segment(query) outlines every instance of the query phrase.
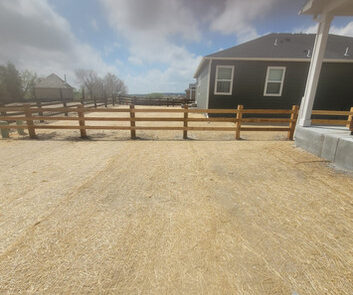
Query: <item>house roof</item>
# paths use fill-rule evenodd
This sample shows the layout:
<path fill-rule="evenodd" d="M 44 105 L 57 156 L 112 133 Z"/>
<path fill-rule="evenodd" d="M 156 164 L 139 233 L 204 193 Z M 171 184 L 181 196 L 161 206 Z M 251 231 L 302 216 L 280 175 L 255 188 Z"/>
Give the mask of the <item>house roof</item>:
<path fill-rule="evenodd" d="M 194 77 L 196 77 L 206 59 L 233 59 L 256 60 L 275 60 L 298 61 L 310 61 L 312 51 L 314 46 L 315 38 L 316 34 L 302 34 L 280 33 L 272 33 L 230 48 L 205 56 L 201 62 L 196 72 Z M 328 38 L 327 46 L 324 59 L 327 61 L 353 62 L 353 38 L 350 37 L 334 35 L 330 34 Z M 348 47 L 348 52 L 346 52 Z"/>
<path fill-rule="evenodd" d="M 45 78 L 39 78 L 36 83 L 35 87 L 38 88 L 72 88 L 68 83 L 63 80 L 58 76 L 56 74 L 52 73 L 52 74 Z"/>
<path fill-rule="evenodd" d="M 315 40 L 315 34 L 288 34 L 280 33 L 276 34 L 274 33 L 253 40 L 228 49 L 208 55 L 207 57 L 229 57 L 274 58 L 310 58 L 310 52 L 308 57 L 308 50 L 312 52 Z M 326 59 L 342 59 L 353 60 L 353 38 L 349 37 L 334 35 L 330 34 L 328 39 L 325 56 Z M 347 47 L 351 48 L 351 54 L 347 56 L 344 55 Z"/>

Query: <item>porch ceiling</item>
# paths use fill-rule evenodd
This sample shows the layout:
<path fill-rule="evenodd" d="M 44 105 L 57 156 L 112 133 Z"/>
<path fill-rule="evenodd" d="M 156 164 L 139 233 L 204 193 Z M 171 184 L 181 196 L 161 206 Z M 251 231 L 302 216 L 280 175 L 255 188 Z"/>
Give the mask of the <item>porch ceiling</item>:
<path fill-rule="evenodd" d="M 353 16 L 353 0 L 309 0 L 301 10 L 298 14 L 320 15 L 324 12 L 328 12 L 333 15 L 336 16 Z"/>

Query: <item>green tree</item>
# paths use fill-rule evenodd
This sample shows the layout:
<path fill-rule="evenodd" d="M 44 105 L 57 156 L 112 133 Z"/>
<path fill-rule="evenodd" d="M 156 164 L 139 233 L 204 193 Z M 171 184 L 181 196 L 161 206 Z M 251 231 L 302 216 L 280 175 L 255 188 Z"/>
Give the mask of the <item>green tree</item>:
<path fill-rule="evenodd" d="M 158 98 L 156 99 L 160 98 L 163 98 L 163 94 L 161 93 L 151 93 L 146 96 L 149 98 Z"/>
<path fill-rule="evenodd" d="M 34 99 L 35 97 L 34 89 L 35 85 L 35 80 L 36 82 L 37 77 L 36 73 L 26 70 L 21 73 L 22 86 L 23 96 L 26 99 Z"/>
<path fill-rule="evenodd" d="M 19 100 L 23 98 L 22 84 L 22 80 L 19 72 L 16 68 L 12 63 L 9 63 L 5 66 L 0 66 L 0 100 L 5 101 L 14 101 Z"/>

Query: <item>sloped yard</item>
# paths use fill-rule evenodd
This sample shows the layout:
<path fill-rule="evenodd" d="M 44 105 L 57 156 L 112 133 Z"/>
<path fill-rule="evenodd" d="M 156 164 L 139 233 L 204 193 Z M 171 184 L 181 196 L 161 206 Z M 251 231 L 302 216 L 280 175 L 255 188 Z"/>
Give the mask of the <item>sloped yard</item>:
<path fill-rule="evenodd" d="M 0 293 L 61 293 L 176 294 L 180 293 L 255 294 L 351 294 L 353 287 L 353 175 L 335 171 L 318 158 L 295 148 L 291 141 L 271 141 L 268 136 L 262 141 L 231 141 L 233 134 L 214 140 L 183 141 L 175 140 L 119 140 L 107 132 L 95 134 L 99 141 L 68 139 L 72 133 L 62 136 L 49 132 L 39 140 L 0 140 L 1 181 L 0 186 Z M 172 139 L 182 138 L 180 133 L 167 136 Z M 271 134 L 272 138 L 281 138 L 282 134 Z M 253 132 L 248 138 L 256 138 Z"/>

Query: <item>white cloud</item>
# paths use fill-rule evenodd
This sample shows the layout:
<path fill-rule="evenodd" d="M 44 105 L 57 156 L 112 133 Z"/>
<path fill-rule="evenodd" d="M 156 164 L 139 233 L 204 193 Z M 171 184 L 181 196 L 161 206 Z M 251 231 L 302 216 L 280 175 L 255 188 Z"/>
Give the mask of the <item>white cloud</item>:
<path fill-rule="evenodd" d="M 197 58 L 189 62 L 192 62 L 191 66 L 187 66 L 174 63 L 165 70 L 151 69 L 146 73 L 142 75 L 128 75 L 125 79 L 128 85 L 134 85 L 134 88 L 130 91 L 133 93 L 140 93 L 163 92 L 182 92 L 188 85 L 188 83 L 192 81 L 191 79 L 198 64 L 201 58 Z"/>
<path fill-rule="evenodd" d="M 191 10 L 179 0 L 152 0 L 148 1 L 140 0 L 133 0 L 129 1 L 121 0 L 101 0 L 106 10 L 110 24 L 117 32 L 126 38 L 129 48 L 130 56 L 127 60 L 134 65 L 142 65 L 153 66 L 154 63 L 159 64 L 163 64 L 167 69 L 163 71 L 152 67 L 147 73 L 134 75 L 130 74 L 124 77 L 131 91 L 136 93 L 140 92 L 159 91 L 178 91 L 185 88 L 191 80 L 200 58 L 191 53 L 183 46 L 172 40 L 175 36 L 187 42 L 195 41 L 199 41 L 201 37 L 201 33 Z"/>
<path fill-rule="evenodd" d="M 330 27 L 330 33 L 333 34 L 348 36 L 353 37 L 353 21 L 352 21 L 347 24 L 343 26 L 339 26 L 333 25 Z M 303 27 L 294 29 L 294 32 L 309 33 L 316 33 L 318 25 L 316 24 L 313 25 L 308 27 Z"/>
<path fill-rule="evenodd" d="M 100 53 L 87 44 L 80 42 L 72 32 L 69 23 L 62 17 L 55 12 L 46 0 L 13 0 L 9 1 L 0 1 L 0 34 L 1 38 L 0 55 L 0 63 L 13 62 L 21 69 L 28 69 L 36 72 L 41 75 L 47 75 L 54 72 L 62 76 L 67 73 L 69 81 L 75 85 L 74 70 L 78 68 L 88 68 L 96 70 L 98 73 L 103 74 L 108 71 L 116 72 L 116 68 L 106 64 L 101 58 Z"/>
<path fill-rule="evenodd" d="M 94 30 L 94 31 L 98 32 L 99 31 L 99 27 L 97 22 L 96 19 L 92 19 L 91 21 L 91 25 Z"/>
<path fill-rule="evenodd" d="M 167 69 L 162 71 L 153 68 L 144 75 L 128 76 L 127 81 L 134 81 L 129 86 L 132 91 L 139 85 L 145 85 L 150 88 L 158 86 L 162 89 L 173 87 L 178 83 L 178 89 L 184 89 L 192 79 L 194 71 L 200 58 L 188 50 L 180 43 L 201 42 L 209 47 L 213 44 L 208 40 L 202 40 L 201 28 L 209 27 L 213 31 L 219 32 L 226 35 L 233 34 L 240 41 L 248 40 L 258 36 L 256 29 L 252 23 L 270 11 L 273 5 L 277 0 L 220 0 L 216 1 L 212 0 L 130 0 L 100 0 L 104 7 L 111 25 L 119 34 L 125 37 L 128 42 L 130 56 L 129 62 L 136 65 L 153 65 L 153 63 L 163 64 Z M 158 82 L 153 83 L 153 79 Z"/>
<path fill-rule="evenodd" d="M 147 1 L 143 0 L 132 0 L 128 1 L 124 0 L 101 0 L 105 7 L 109 17 L 110 22 L 118 31 L 126 36 L 132 32 L 136 33 L 139 32 L 140 36 L 147 35 L 158 41 L 171 35 L 180 35 L 184 38 L 190 40 L 200 39 L 200 33 L 192 13 L 180 0 L 151 0 Z"/>
<path fill-rule="evenodd" d="M 353 37 L 353 20 L 346 25 L 341 27 L 333 26 L 331 28 L 330 33 L 340 35 L 348 36 Z"/>
<path fill-rule="evenodd" d="M 279 0 L 250 0 L 246 1 L 242 0 L 226 0 L 224 8 L 220 15 L 214 17 L 210 24 L 211 30 L 220 32 L 224 34 L 236 34 L 237 38 L 239 42 L 243 42 L 257 37 L 258 35 L 257 31 L 253 23 L 260 18 L 265 16 L 273 7 L 274 3 Z"/>
<path fill-rule="evenodd" d="M 141 65 L 143 64 L 142 60 L 138 57 L 134 56 L 130 56 L 128 59 L 129 62 L 135 65 Z"/>

